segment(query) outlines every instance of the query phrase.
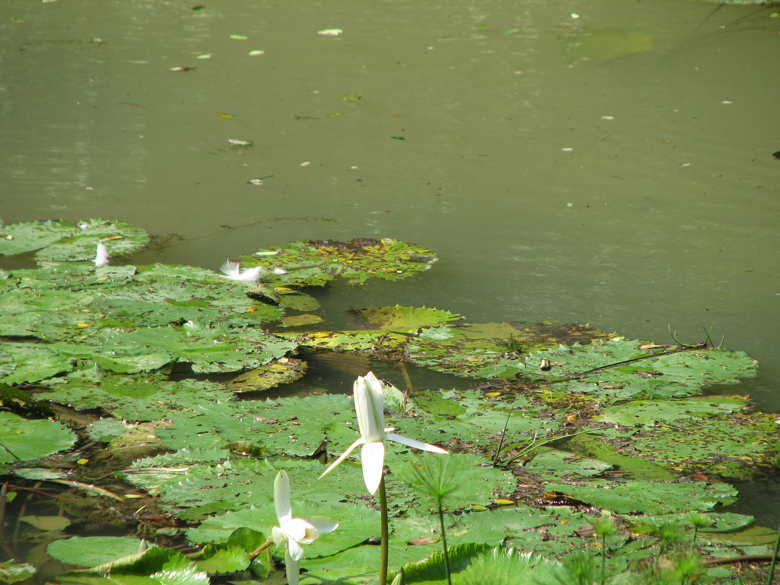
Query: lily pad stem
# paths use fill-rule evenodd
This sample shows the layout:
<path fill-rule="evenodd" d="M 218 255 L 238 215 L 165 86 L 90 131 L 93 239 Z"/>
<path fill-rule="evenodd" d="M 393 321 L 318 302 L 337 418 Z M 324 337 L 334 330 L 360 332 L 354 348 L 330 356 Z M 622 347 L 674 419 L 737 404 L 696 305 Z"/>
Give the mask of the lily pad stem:
<path fill-rule="evenodd" d="M 438 498 L 437 502 L 438 504 L 438 511 L 440 522 L 442 539 L 445 565 L 445 570 L 447 575 L 447 579 L 448 585 L 452 585 L 451 578 L 449 560 L 448 551 L 444 521 L 442 501 L 442 498 Z"/>
<path fill-rule="evenodd" d="M 388 563 L 389 532 L 388 525 L 388 518 L 387 499 L 385 487 L 384 475 L 383 473 L 378 489 L 380 497 L 381 529 L 381 551 L 379 577 L 379 585 L 386 585 L 387 581 Z"/>

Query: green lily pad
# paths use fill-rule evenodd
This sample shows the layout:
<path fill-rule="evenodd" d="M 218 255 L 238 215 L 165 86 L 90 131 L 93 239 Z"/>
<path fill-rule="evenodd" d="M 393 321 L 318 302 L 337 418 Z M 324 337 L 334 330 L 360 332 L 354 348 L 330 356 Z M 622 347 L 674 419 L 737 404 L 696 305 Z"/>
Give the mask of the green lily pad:
<path fill-rule="evenodd" d="M 234 378 L 228 384 L 228 388 L 236 392 L 259 391 L 266 390 L 282 384 L 287 384 L 304 376 L 308 367 L 305 361 L 288 358 L 282 358 L 267 366 L 258 368 L 245 372 Z"/>
<path fill-rule="evenodd" d="M 690 420 L 644 429 L 632 438 L 632 448 L 639 457 L 684 473 L 714 473 L 729 477 L 744 478 L 748 476 L 752 467 L 762 463 L 768 463 L 775 454 L 780 436 L 780 430 L 774 420 L 777 416 L 758 414 L 749 416 L 732 415 L 709 419 Z"/>
<path fill-rule="evenodd" d="M 644 425 L 653 426 L 660 422 L 671 422 L 684 419 L 710 417 L 723 413 L 729 413 L 738 412 L 746 406 L 748 400 L 741 396 L 708 396 L 675 400 L 653 401 L 634 401 L 624 404 L 607 408 L 595 420 L 610 422 L 626 426 Z"/>
<path fill-rule="evenodd" d="M 361 284 L 371 277 L 389 280 L 397 280 L 429 269 L 437 259 L 429 249 L 391 239 L 355 239 L 349 242 L 325 241 L 294 242 L 283 247 L 262 249 L 252 255 L 242 258 L 244 266 L 262 266 L 268 270 L 268 280 L 287 285 L 305 285 L 314 286 L 323 285 L 339 276 L 346 278 L 350 284 Z M 287 274 L 277 274 L 283 271 Z"/>
<path fill-rule="evenodd" d="M 704 482 L 670 482 L 635 480 L 628 482 L 613 482 L 602 480 L 590 480 L 586 482 L 569 484 L 555 483 L 546 483 L 547 491 L 558 491 L 590 504 L 621 514 L 633 513 L 660 514 L 673 512 L 694 510 L 707 511 L 719 504 L 727 505 L 734 502 L 737 491 L 727 483 L 708 484 Z"/>
<path fill-rule="evenodd" d="M 14 462 L 35 459 L 70 448 L 76 441 L 76 435 L 61 423 L 48 420 L 28 420 L 9 412 L 0 412 L 0 462 Z"/>
<path fill-rule="evenodd" d="M 160 547 L 153 547 L 140 554 L 127 556 L 110 563 L 91 568 L 93 569 L 68 572 L 56 577 L 53 582 L 72 585 L 209 585 L 210 581 L 207 573 L 199 569 L 196 563 L 177 551 Z"/>
<path fill-rule="evenodd" d="M 525 467 L 528 471 L 540 475 L 543 479 L 583 478 L 598 475 L 611 468 L 611 464 L 595 459 L 582 457 L 576 454 L 555 450 L 542 448 Z"/>
<path fill-rule="evenodd" d="M 454 322 L 463 319 L 461 315 L 435 309 L 396 306 L 392 307 L 353 309 L 353 311 L 370 325 L 384 331 L 390 330 L 413 331 L 420 329 Z"/>
<path fill-rule="evenodd" d="M 408 340 L 408 336 L 399 333 L 377 330 L 375 331 L 347 331 L 329 332 L 325 331 L 311 332 L 295 332 L 291 333 L 281 332 L 275 333 L 278 337 L 296 342 L 299 345 L 320 350 L 376 352 L 390 352 L 401 348 Z"/>
<path fill-rule="evenodd" d="M 126 537 L 80 537 L 76 536 L 67 539 L 55 540 L 48 545 L 47 552 L 52 558 L 74 565 L 82 567 L 90 567 L 107 563 L 145 550 L 138 539 Z"/>
<path fill-rule="evenodd" d="M 63 220 L 50 220 L 7 225 L 0 228 L 3 235 L 0 239 L 0 255 L 12 255 L 37 250 L 36 257 L 39 262 L 91 261 L 96 257 L 97 241 L 102 241 L 106 246 L 110 256 L 124 255 L 146 246 L 149 240 L 148 234 L 142 229 L 123 222 L 112 220 L 92 219 L 85 222 L 71 222 Z"/>
<path fill-rule="evenodd" d="M 587 343 L 604 335 L 596 330 L 576 324 L 572 325 L 554 326 L 545 323 L 527 326 L 523 324 L 507 323 L 487 323 L 458 326 L 445 329 L 441 326 L 428 334 L 424 333 L 407 344 L 405 351 L 409 359 L 415 364 L 458 375 L 480 378 L 513 377 L 520 373 L 532 372 L 540 363 L 526 362 L 526 356 L 531 352 L 550 347 L 558 348 L 562 343 Z"/>

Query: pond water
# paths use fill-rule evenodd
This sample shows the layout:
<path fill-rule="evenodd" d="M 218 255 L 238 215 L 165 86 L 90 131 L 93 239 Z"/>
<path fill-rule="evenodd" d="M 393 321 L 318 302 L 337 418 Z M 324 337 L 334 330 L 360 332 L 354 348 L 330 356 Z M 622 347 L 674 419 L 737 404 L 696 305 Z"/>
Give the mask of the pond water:
<path fill-rule="evenodd" d="M 425 245 L 441 258 L 427 274 L 401 282 L 334 289 L 327 309 L 331 325 L 338 326 L 345 308 L 395 304 L 432 306 L 464 314 L 471 321 L 583 322 L 627 336 L 660 342 L 702 340 L 711 326 L 714 342 L 747 352 L 761 362 L 758 376 L 726 390 L 750 395 L 763 410 L 780 410 L 780 280 L 780 162 L 771 155 L 780 149 L 776 105 L 780 84 L 777 67 L 780 21 L 769 8 L 677 0 L 639 1 L 609 0 L 545 2 L 541 0 L 312 2 L 222 0 L 213 4 L 129 0 L 33 1 L 9 0 L 0 5 L 0 214 L 6 223 L 48 218 L 117 218 L 159 235 L 155 247 L 133 258 L 135 262 L 183 263 L 217 269 L 225 259 L 293 240 L 388 236 Z M 757 503 L 766 495 L 759 484 L 751 493 Z"/>

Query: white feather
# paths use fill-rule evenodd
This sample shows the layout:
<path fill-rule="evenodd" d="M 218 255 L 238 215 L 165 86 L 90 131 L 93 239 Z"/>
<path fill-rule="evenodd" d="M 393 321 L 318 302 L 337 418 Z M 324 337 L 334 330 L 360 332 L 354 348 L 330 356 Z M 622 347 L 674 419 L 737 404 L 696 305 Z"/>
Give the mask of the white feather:
<path fill-rule="evenodd" d="M 109 264 L 109 257 L 108 252 L 106 246 L 102 242 L 98 240 L 96 256 L 93 261 L 97 268 Z"/>
<path fill-rule="evenodd" d="M 219 269 L 226 275 L 225 278 L 240 280 L 240 263 L 229 260 L 226 260 Z"/>
<path fill-rule="evenodd" d="M 240 269 L 240 263 L 228 260 L 219 268 L 225 275 L 219 275 L 225 278 L 238 281 L 257 282 L 260 280 L 261 275 L 264 271 L 264 267 L 258 266 L 244 269 Z"/>

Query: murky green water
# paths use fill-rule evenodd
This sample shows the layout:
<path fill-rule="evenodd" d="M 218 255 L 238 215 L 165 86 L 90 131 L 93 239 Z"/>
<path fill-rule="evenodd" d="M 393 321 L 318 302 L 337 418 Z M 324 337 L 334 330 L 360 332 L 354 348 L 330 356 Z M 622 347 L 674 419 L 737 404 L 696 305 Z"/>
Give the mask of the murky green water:
<path fill-rule="evenodd" d="M 698 341 L 712 324 L 715 341 L 748 352 L 762 363 L 759 376 L 737 387 L 767 409 L 780 410 L 780 281 L 780 163 L 771 154 L 780 149 L 776 105 L 780 84 L 777 67 L 780 19 L 758 6 L 729 6 L 680 0 L 565 2 L 513 1 L 254 2 L 223 0 L 194 11 L 195 3 L 99 0 L 41 2 L 8 0 L 0 6 L 0 212 L 7 223 L 54 217 L 122 219 L 160 235 L 179 234 L 137 260 L 219 267 L 224 259 L 290 240 L 384 236 L 421 243 L 437 251 L 441 259 L 424 277 L 361 289 L 339 289 L 330 311 L 335 321 L 345 306 L 426 305 L 463 313 L 471 320 L 581 321 L 636 338 L 670 342 L 669 326 L 684 341 Z M 252 148 L 232 147 L 228 140 L 252 141 Z M 336 37 L 317 33 L 333 27 L 344 31 Z M 264 176 L 263 186 L 247 183 Z"/>

